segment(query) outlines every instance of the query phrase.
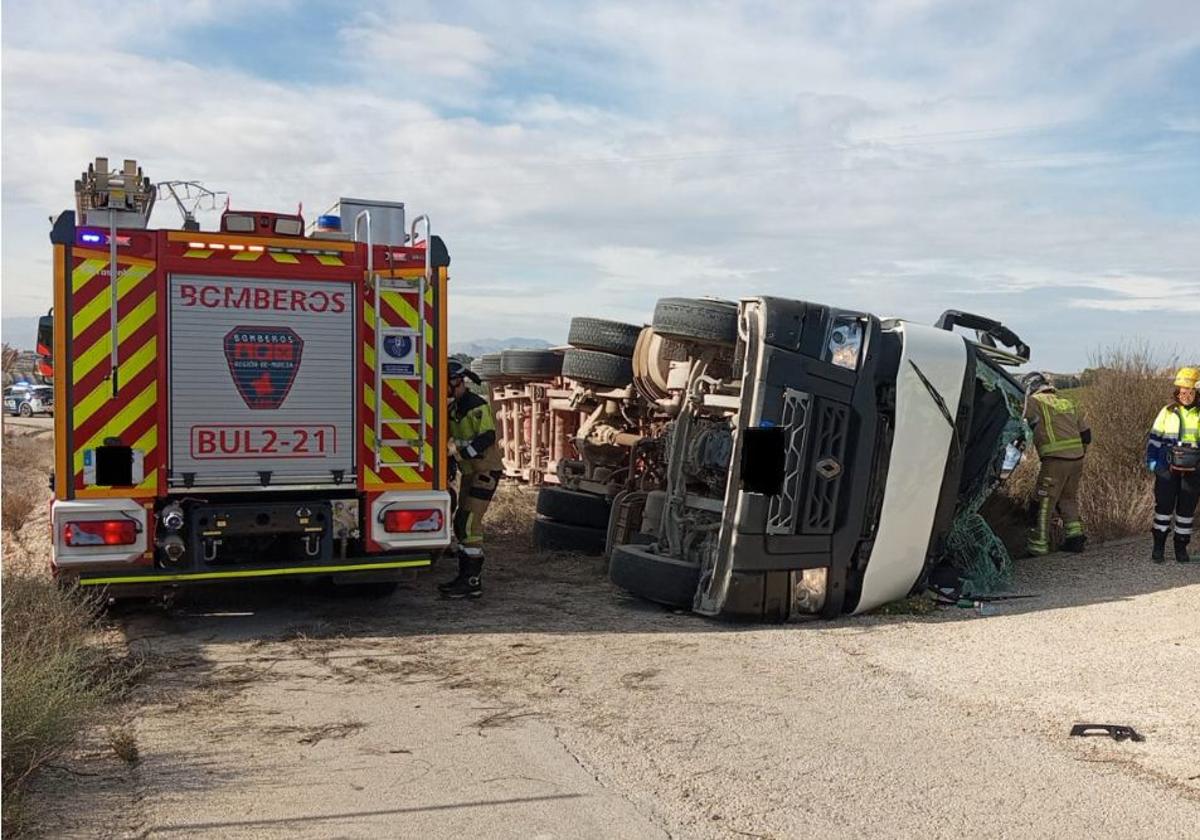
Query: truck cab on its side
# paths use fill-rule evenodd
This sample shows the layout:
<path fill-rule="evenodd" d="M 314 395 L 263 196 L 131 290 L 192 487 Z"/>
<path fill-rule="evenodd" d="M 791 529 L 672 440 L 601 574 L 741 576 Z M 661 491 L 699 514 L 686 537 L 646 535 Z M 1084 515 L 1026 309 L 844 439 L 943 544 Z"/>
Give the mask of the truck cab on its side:
<path fill-rule="evenodd" d="M 946 540 L 956 519 L 998 482 L 1007 445 L 1025 445 L 1020 418 L 1021 388 L 1004 367 L 1028 360 L 1029 350 L 1010 331 L 987 319 L 951 312 L 933 326 L 838 309 L 809 301 L 756 297 L 739 302 L 674 299 L 656 312 L 654 330 L 689 347 L 688 359 L 672 363 L 670 400 L 660 402 L 672 418 L 665 440 L 666 482 L 662 489 L 617 497 L 610 532 L 610 579 L 633 594 L 707 615 L 741 619 L 778 620 L 864 612 L 911 593 L 946 553 Z M 976 328 L 975 341 L 952 330 L 956 325 Z"/>

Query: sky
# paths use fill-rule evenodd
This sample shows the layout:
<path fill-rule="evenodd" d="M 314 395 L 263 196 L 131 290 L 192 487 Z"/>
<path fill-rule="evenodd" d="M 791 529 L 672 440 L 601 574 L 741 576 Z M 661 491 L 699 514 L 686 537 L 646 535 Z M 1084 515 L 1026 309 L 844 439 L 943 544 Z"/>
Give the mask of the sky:
<path fill-rule="evenodd" d="M 307 0 L 5 3 L 2 21 L 2 297 L 4 319 L 43 313 L 51 303 L 48 216 L 73 206 L 73 181 L 93 157 L 136 158 L 153 180 L 197 180 L 229 194 L 233 208 L 323 211 L 343 195 L 407 202 L 410 213 L 428 213 L 452 255 L 451 340 L 520 335 L 562 342 L 572 314 L 646 322 L 658 297 L 778 295 L 931 323 L 945 308 L 972 311 L 1004 321 L 1032 346 L 1034 365 L 1057 371 L 1081 369 L 1107 347 L 1140 343 L 1200 363 L 1195 320 L 1200 312 L 1200 3 L 1120 0 L 1022 3 L 921 0 L 782 2 L 330 2 Z M 178 212 L 160 201 L 152 225 L 178 227 Z M 200 213 L 205 229 L 217 227 L 217 213 Z"/>

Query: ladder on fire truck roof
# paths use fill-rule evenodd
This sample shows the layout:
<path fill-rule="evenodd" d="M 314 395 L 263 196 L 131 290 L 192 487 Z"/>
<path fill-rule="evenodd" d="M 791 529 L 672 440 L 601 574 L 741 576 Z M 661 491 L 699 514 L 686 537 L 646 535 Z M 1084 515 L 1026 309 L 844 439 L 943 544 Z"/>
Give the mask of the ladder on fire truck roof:
<path fill-rule="evenodd" d="M 423 468 L 428 425 L 425 386 L 427 371 L 424 307 L 426 292 L 432 280 L 430 218 L 426 215 L 419 216 L 412 221 L 408 244 L 416 243 L 418 225 L 424 222 L 425 262 L 423 275 L 417 278 L 389 278 L 378 275 L 374 272 L 370 212 L 366 208 L 355 215 L 354 235 L 357 239 L 360 221 L 366 221 L 367 272 L 372 284 L 374 303 L 375 364 L 374 369 L 374 458 L 376 471 L 382 468 Z M 396 328 L 384 323 L 381 297 L 384 291 L 417 292 L 417 323 L 415 327 Z M 417 403 L 418 418 L 384 418 L 385 403 L 383 389 L 389 379 L 409 381 L 419 396 Z M 410 367 L 403 361 L 386 363 L 394 368 L 391 372 L 385 371 L 386 340 L 390 335 L 411 340 L 411 352 L 405 356 L 414 360 Z M 385 429 L 389 427 L 408 427 L 417 434 L 413 437 L 384 437 Z M 412 451 L 413 458 L 395 457 L 399 451 Z"/>

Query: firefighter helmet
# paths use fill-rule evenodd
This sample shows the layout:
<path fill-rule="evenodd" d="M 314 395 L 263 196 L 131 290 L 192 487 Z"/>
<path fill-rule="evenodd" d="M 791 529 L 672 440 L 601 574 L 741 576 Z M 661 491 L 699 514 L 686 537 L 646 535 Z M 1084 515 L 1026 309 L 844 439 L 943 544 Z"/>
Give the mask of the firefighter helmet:
<path fill-rule="evenodd" d="M 449 359 L 447 367 L 447 376 L 450 381 L 466 378 L 480 385 L 482 381 L 479 376 L 460 361 L 456 359 Z"/>
<path fill-rule="evenodd" d="M 1177 371 L 1174 382 L 1174 387 L 1181 388 L 1196 389 L 1197 385 L 1200 380 L 1200 371 L 1192 367 L 1183 367 Z"/>
<path fill-rule="evenodd" d="M 1047 375 L 1041 372 L 1035 371 L 1026 375 L 1023 380 L 1023 385 L 1027 394 L 1033 394 L 1045 390 L 1052 390 L 1053 386 Z"/>

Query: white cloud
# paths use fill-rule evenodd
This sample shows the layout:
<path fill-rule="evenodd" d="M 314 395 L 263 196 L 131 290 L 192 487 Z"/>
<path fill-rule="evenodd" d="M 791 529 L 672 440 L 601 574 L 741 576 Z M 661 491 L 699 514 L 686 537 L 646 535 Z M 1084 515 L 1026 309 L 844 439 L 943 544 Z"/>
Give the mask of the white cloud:
<path fill-rule="evenodd" d="M 483 34 L 471 28 L 440 23 L 415 21 L 396 16 L 388 20 L 375 13 L 366 13 L 359 22 L 342 30 L 340 36 L 349 61 L 359 67 L 360 78 L 368 84 L 380 78 L 402 85 L 401 90 L 435 80 L 446 80 L 477 87 L 486 84 L 488 68 L 496 62 L 500 55 Z"/>

